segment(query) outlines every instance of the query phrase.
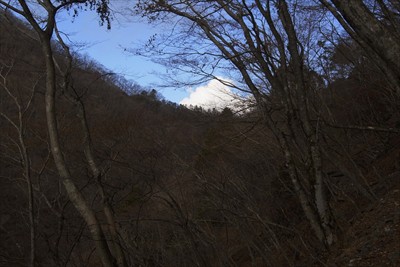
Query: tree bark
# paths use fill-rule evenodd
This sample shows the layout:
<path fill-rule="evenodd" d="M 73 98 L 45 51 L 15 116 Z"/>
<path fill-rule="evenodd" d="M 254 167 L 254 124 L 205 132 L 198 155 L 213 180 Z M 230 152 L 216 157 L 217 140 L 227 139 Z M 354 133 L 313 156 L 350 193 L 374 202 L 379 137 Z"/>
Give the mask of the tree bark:
<path fill-rule="evenodd" d="M 71 84 L 72 64 L 73 59 L 69 48 L 62 39 L 57 27 L 55 27 L 55 32 L 59 42 L 64 49 L 67 55 L 67 66 L 64 72 L 64 83 L 63 85 L 67 98 L 73 102 L 76 108 L 76 115 L 80 120 L 83 137 L 83 149 L 87 163 L 97 183 L 98 189 L 102 200 L 103 210 L 105 216 L 108 224 L 108 228 L 111 235 L 113 245 L 113 249 L 116 256 L 117 263 L 119 267 L 126 267 L 127 263 L 121 245 L 117 227 L 112 209 L 101 181 L 102 177 L 102 173 L 96 162 L 93 152 L 92 142 L 85 109 L 84 103 L 78 96 L 70 95 L 70 90 L 69 86 L 74 86 Z M 57 66 L 62 73 L 63 71 L 57 64 Z"/>
<path fill-rule="evenodd" d="M 51 150 L 55 164 L 60 176 L 63 180 L 64 186 L 71 201 L 87 224 L 92 237 L 98 251 L 99 256 L 104 266 L 105 267 L 111 267 L 115 266 L 111 252 L 110 252 L 103 232 L 93 210 L 91 209 L 81 193 L 72 180 L 64 159 L 59 142 L 59 136 L 57 127 L 55 103 L 56 74 L 51 45 L 50 36 L 47 38 L 42 38 L 42 46 L 45 57 L 46 69 L 46 87 L 45 100 L 47 124 L 48 131 L 50 142 Z"/>
<path fill-rule="evenodd" d="M 364 48 L 370 57 L 381 69 L 385 74 L 399 96 L 400 96 L 400 37 L 396 31 L 391 29 L 376 17 L 374 15 L 361 0 L 354 1 L 332 0 L 332 2 L 336 10 L 334 10 L 327 0 L 320 0 L 335 16 L 344 28 L 352 37 L 357 42 Z M 397 25 L 393 25 L 394 29 L 399 27 Z M 396 21 L 391 22 L 396 24 Z"/>
<path fill-rule="evenodd" d="M 303 58 L 300 50 L 298 46 L 300 45 L 289 11 L 286 1 L 284 0 L 279 1 L 279 16 L 288 37 L 288 48 L 291 58 L 291 63 L 294 70 L 295 82 L 291 89 L 294 89 L 297 96 L 297 106 L 299 110 L 300 120 L 306 139 L 308 147 L 308 152 L 313 172 L 310 180 L 314 182 L 314 199 L 317 212 L 319 216 L 319 220 L 324 233 L 324 242 L 327 247 L 329 247 L 335 242 L 336 238 L 333 227 L 333 220 L 331 211 L 326 197 L 325 186 L 323 179 L 322 168 L 322 160 L 320 148 L 318 142 L 318 128 L 312 126 L 310 116 L 308 94 L 309 88 L 306 87 L 305 83 L 303 65 Z"/>

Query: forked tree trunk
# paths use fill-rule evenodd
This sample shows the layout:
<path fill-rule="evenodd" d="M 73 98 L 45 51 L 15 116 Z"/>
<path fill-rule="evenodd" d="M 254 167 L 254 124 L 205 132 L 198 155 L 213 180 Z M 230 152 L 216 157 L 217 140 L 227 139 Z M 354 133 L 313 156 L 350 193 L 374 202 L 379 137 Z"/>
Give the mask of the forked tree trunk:
<path fill-rule="evenodd" d="M 303 68 L 304 60 L 300 50 L 296 32 L 294 26 L 286 1 L 279 1 L 278 13 L 288 38 L 288 49 L 290 54 L 291 62 L 294 74 L 294 79 L 295 85 L 291 85 L 292 88 L 287 90 L 294 90 L 295 99 L 298 110 L 301 125 L 305 135 L 309 158 L 311 162 L 311 166 L 312 170 L 310 180 L 313 184 L 314 194 L 314 199 L 308 200 L 314 202 L 315 210 L 319 218 L 319 223 L 323 231 L 324 235 L 323 243 L 329 248 L 336 240 L 336 235 L 334 232 L 334 224 L 331 210 L 326 196 L 325 185 L 323 180 L 321 151 L 318 142 L 318 125 L 314 126 L 311 123 L 309 107 L 309 89 L 306 85 Z M 287 103 L 294 99 L 287 96 Z"/>
<path fill-rule="evenodd" d="M 69 199 L 85 221 L 89 229 L 92 238 L 96 246 L 97 252 L 104 267 L 115 267 L 115 261 L 108 247 L 102 228 L 93 211 L 81 193 L 72 180 L 71 175 L 67 167 L 61 148 L 59 140 L 59 134 L 57 126 L 55 98 L 56 90 L 56 69 L 51 45 L 53 32 L 55 28 L 55 21 L 57 12 L 59 9 L 55 7 L 51 1 L 44 1 L 40 3 L 47 13 L 44 30 L 40 25 L 32 13 L 30 8 L 25 0 L 17 0 L 22 9 L 20 10 L 13 6 L 2 2 L 2 4 L 7 6 L 15 12 L 25 17 L 30 24 L 35 30 L 39 37 L 44 59 L 46 70 L 46 77 L 45 108 L 48 132 L 51 151 L 57 170 L 67 192 Z M 83 1 L 71 1 L 70 4 L 77 3 Z"/>
<path fill-rule="evenodd" d="M 56 77 L 56 73 L 51 44 L 51 35 L 47 35 L 42 32 L 41 39 L 42 49 L 45 57 L 46 71 L 46 84 L 45 103 L 47 123 L 48 132 L 50 141 L 51 151 L 57 169 L 59 174 L 62 179 L 69 198 L 82 217 L 85 221 L 90 231 L 90 233 L 96 246 L 97 252 L 104 267 L 112 267 L 116 266 L 114 262 L 113 257 L 109 249 L 103 232 L 93 210 L 92 210 L 83 196 L 72 180 L 64 159 L 59 142 L 59 136 L 57 126 L 55 101 Z"/>
<path fill-rule="evenodd" d="M 96 162 L 93 152 L 91 136 L 87 120 L 86 112 L 84 104 L 82 100 L 76 96 L 70 95 L 68 93 L 70 88 L 68 88 L 71 83 L 72 65 L 73 58 L 70 52 L 70 48 L 64 42 L 57 27 L 55 27 L 55 32 L 59 42 L 64 49 L 67 56 L 67 66 L 65 72 L 57 65 L 60 72 L 63 72 L 64 78 L 64 88 L 67 98 L 75 104 L 76 108 L 76 114 L 80 121 L 83 138 L 83 148 L 87 163 L 97 183 L 98 188 L 102 201 L 103 211 L 108 225 L 108 229 L 110 233 L 113 252 L 116 256 L 117 265 L 120 267 L 126 267 L 127 264 L 118 233 L 118 226 L 115 221 L 113 211 L 101 181 L 102 177 L 102 173 Z"/>

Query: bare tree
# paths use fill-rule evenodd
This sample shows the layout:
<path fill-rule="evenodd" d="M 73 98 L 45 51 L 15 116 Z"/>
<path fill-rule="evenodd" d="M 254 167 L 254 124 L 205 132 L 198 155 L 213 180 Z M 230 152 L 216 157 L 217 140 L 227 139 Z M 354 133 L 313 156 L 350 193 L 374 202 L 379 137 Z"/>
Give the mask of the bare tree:
<path fill-rule="evenodd" d="M 252 94 L 256 101 L 265 123 L 273 133 L 277 140 L 285 157 L 287 170 L 291 178 L 293 187 L 314 232 L 320 241 L 328 247 L 332 245 L 336 238 L 335 227 L 326 195 L 322 171 L 322 159 L 320 150 L 319 127 L 317 115 L 311 113 L 310 98 L 312 94 L 307 75 L 309 66 L 306 65 L 305 50 L 297 26 L 300 21 L 294 21 L 294 14 L 297 10 L 295 5 L 289 6 L 286 1 L 212 1 L 206 3 L 202 1 L 139 1 L 137 7 L 151 19 L 161 19 L 171 13 L 181 22 L 176 28 L 182 27 L 174 46 L 184 52 L 175 51 L 168 61 L 191 69 L 195 73 L 212 78 L 218 68 L 237 73 L 236 80 L 241 82 L 241 86 L 235 85 L 239 89 Z M 205 42 L 200 49 L 190 46 L 191 42 L 199 42 L 199 39 Z M 156 52 L 163 52 L 166 42 Z"/>
<path fill-rule="evenodd" d="M 30 266 L 35 266 L 36 262 L 36 234 L 35 215 L 34 194 L 32 177 L 31 160 L 26 142 L 27 122 L 27 117 L 29 117 L 31 107 L 36 91 L 38 83 L 37 82 L 32 85 L 31 93 L 25 101 L 17 96 L 9 86 L 9 75 L 15 65 L 13 61 L 8 64 L 4 63 L 0 64 L 0 88 L 5 91 L 14 104 L 17 110 L 16 119 L 2 111 L 0 111 L 0 115 L 13 127 L 17 134 L 17 141 L 14 142 L 17 145 L 23 170 L 23 176 L 26 182 L 27 189 L 30 236 Z"/>
<path fill-rule="evenodd" d="M 24 17 L 29 23 L 37 34 L 40 41 L 46 68 L 46 86 L 45 101 L 47 124 L 51 150 L 55 164 L 59 174 L 63 181 L 64 186 L 71 201 L 82 217 L 85 221 L 89 229 L 96 246 L 98 254 L 104 266 L 117 266 L 106 241 L 104 233 L 94 211 L 91 208 L 86 200 L 73 181 L 70 170 L 69 170 L 60 145 L 60 138 L 57 124 L 55 96 L 57 88 L 57 73 L 52 44 L 52 38 L 56 23 L 56 15 L 61 9 L 72 8 L 80 4 L 86 4 L 92 7 L 96 7 L 102 21 L 109 22 L 109 18 L 108 1 L 104 0 L 99 1 L 93 0 L 74 0 L 56 1 L 54 4 L 51 0 L 37 1 L 36 4 L 43 9 L 45 18 L 44 23 L 33 15 L 31 3 L 24 0 L 19 0 L 11 2 L 5 1 L 0 1 L 0 5 L 4 8 Z"/>

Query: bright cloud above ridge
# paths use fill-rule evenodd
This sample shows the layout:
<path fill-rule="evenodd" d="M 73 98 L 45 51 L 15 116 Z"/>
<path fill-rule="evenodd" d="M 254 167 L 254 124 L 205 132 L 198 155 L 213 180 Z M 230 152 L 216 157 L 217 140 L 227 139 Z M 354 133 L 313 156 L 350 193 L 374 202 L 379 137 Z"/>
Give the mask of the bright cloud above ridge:
<path fill-rule="evenodd" d="M 213 79 L 205 85 L 190 90 L 190 95 L 182 100 L 180 104 L 187 106 L 200 106 L 206 109 L 214 109 L 221 110 L 227 107 L 233 109 L 237 106 L 240 101 L 238 96 L 234 94 L 229 86 L 225 85 L 217 79 Z M 222 80 L 229 83 L 233 83 L 234 82 L 228 79 L 224 79 L 220 78 Z"/>

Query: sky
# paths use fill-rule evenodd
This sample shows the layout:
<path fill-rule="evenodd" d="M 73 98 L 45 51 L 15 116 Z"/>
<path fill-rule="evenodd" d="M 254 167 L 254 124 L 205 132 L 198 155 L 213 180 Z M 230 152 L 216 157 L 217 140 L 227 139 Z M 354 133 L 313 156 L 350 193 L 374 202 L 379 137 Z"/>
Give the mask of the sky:
<path fill-rule="evenodd" d="M 146 20 L 131 16 L 129 10 L 131 1 L 121 0 L 112 1 L 115 10 L 122 10 L 126 14 L 114 14 L 115 19 L 112 21 L 111 30 L 107 30 L 106 26 L 100 26 L 98 18 L 94 12 L 86 11 L 82 11 L 75 19 L 65 11 L 57 16 L 58 26 L 61 31 L 67 35 L 70 43 L 79 48 L 79 53 L 86 55 L 94 59 L 108 69 L 127 78 L 135 81 L 140 85 L 158 90 L 167 100 L 181 104 L 190 105 L 199 105 L 209 109 L 214 107 L 220 109 L 234 101 L 230 94 L 231 90 L 217 81 L 213 80 L 197 87 L 174 89 L 170 88 L 164 89 L 159 86 L 163 82 L 159 74 L 165 73 L 166 69 L 162 66 L 153 62 L 149 59 L 129 53 L 126 50 L 137 48 L 148 40 L 153 35 L 161 32 L 165 29 L 147 24 Z"/>
<path fill-rule="evenodd" d="M 242 109 L 241 100 L 244 100 L 244 98 L 232 92 L 232 90 L 228 87 L 217 80 L 212 80 L 204 85 L 199 86 L 193 89 L 188 89 L 188 96 L 181 100 L 180 103 L 187 106 L 194 105 L 201 106 L 207 109 L 215 109 L 220 111 L 227 107 L 233 110 Z M 224 79 L 220 77 L 219 78 L 224 80 L 227 83 L 233 83 L 233 81 L 228 79 Z"/>

